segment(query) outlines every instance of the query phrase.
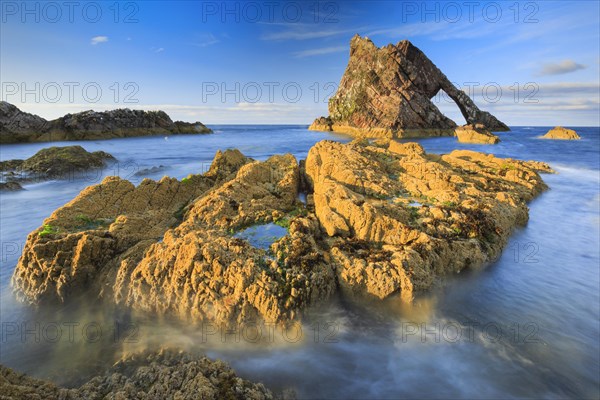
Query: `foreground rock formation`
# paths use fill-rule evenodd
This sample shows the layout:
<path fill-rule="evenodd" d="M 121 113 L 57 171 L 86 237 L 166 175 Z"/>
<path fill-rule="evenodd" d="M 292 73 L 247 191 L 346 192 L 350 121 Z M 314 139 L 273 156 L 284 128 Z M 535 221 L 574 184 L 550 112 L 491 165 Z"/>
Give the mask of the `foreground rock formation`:
<path fill-rule="evenodd" d="M 61 388 L 49 382 L 36 379 L 18 373 L 0 365 L 0 399 L 15 400 L 30 399 L 61 400 L 152 399 L 204 399 L 208 400 L 239 399 L 267 400 L 275 398 L 272 393 L 261 384 L 255 384 L 237 377 L 231 368 L 221 361 L 212 361 L 206 358 L 198 358 L 185 354 L 172 351 L 163 351 L 156 353 L 143 353 L 133 355 L 119 362 L 103 375 L 94 378 L 77 388 Z"/>
<path fill-rule="evenodd" d="M 84 171 L 105 167 L 107 161 L 115 160 L 113 156 L 103 151 L 89 152 L 80 146 L 69 146 L 65 147 L 52 147 L 43 149 L 39 151 L 31 157 L 25 160 L 16 159 L 0 162 L 0 171 L 3 179 L 7 181 L 4 184 L 7 190 L 19 190 L 15 185 L 19 182 L 36 181 L 48 179 L 67 179 L 75 176 Z"/>
<path fill-rule="evenodd" d="M 292 155 L 276 155 L 262 162 L 251 160 L 235 149 L 217 153 L 209 171 L 203 175 L 192 175 L 180 181 L 166 177 L 157 182 L 146 179 L 137 187 L 117 177 L 107 177 L 101 184 L 89 187 L 45 220 L 43 226 L 30 234 L 11 281 L 19 299 L 34 304 L 64 303 L 82 294 L 152 313 L 177 315 L 184 319 L 212 321 L 221 324 L 264 321 L 284 324 L 298 318 L 307 307 L 322 302 L 338 290 L 357 298 L 368 297 L 382 299 L 398 296 L 409 302 L 415 292 L 430 288 L 439 277 L 468 268 L 477 268 L 498 256 L 513 228 L 525 224 L 529 216 L 526 203 L 546 188 L 537 171 L 551 172 L 547 164 L 504 159 L 471 151 L 455 151 L 446 155 L 427 154 L 419 144 L 381 140 L 374 145 L 365 140 L 345 144 L 327 141 L 316 144 L 300 164 Z M 287 235 L 273 243 L 267 251 L 233 236 L 244 227 L 276 221 L 289 229 Z M 307 206 L 297 200 L 299 191 L 307 194 Z"/>
<path fill-rule="evenodd" d="M 423 52 L 406 40 L 377 49 L 371 40 L 355 35 L 350 42 L 350 58 L 336 94 L 329 101 L 329 117 L 318 118 L 308 129 L 341 132 L 359 136 L 382 137 L 452 136 L 456 127 L 456 123 L 443 115 L 431 100 L 440 90 L 445 91 L 456 103 L 468 124 L 483 124 L 493 131 L 506 131 L 510 129 L 492 115 L 478 108 L 467 94 L 455 87 Z"/>
<path fill-rule="evenodd" d="M 86 111 L 74 114 L 68 114 L 60 118 L 49 121 L 36 115 L 23 112 L 12 104 L 2 101 L 0 105 L 0 143 L 39 142 L 107 139 L 164 134 L 194 134 L 211 133 L 212 131 L 200 122 L 190 123 L 179 121 L 173 122 L 169 116 L 163 111 L 148 111 L 124 109 L 120 109 L 103 112 Z"/>
<path fill-rule="evenodd" d="M 490 132 L 484 125 L 480 124 L 473 125 L 467 125 L 458 127 L 455 131 L 458 141 L 463 143 L 486 144 L 496 144 L 500 142 L 500 139 L 495 135 Z"/>
<path fill-rule="evenodd" d="M 558 126 L 548 131 L 544 136 L 540 137 L 544 139 L 567 140 L 578 140 L 582 138 L 573 130 L 565 128 L 560 126 Z"/>

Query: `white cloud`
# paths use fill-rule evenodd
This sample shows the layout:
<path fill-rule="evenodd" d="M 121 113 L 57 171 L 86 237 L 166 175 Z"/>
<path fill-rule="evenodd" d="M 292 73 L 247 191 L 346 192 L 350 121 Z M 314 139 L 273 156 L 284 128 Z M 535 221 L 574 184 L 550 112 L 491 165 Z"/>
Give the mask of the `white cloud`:
<path fill-rule="evenodd" d="M 296 58 L 301 58 L 315 56 L 328 54 L 349 51 L 349 46 L 334 46 L 330 47 L 311 49 L 297 52 L 293 53 Z"/>
<path fill-rule="evenodd" d="M 579 64 L 572 60 L 567 59 L 557 63 L 546 63 L 538 74 L 539 76 L 556 75 L 564 74 L 587 68 L 585 65 Z"/>
<path fill-rule="evenodd" d="M 285 25 L 288 29 L 281 31 L 268 33 L 261 36 L 262 40 L 272 41 L 293 40 L 302 40 L 319 39 L 341 35 L 344 35 L 357 33 L 357 29 L 339 30 L 316 30 L 314 25 L 307 24 L 289 25 Z"/>
<path fill-rule="evenodd" d="M 164 51 L 165 49 L 161 47 L 161 48 L 156 49 L 155 52 L 156 53 L 160 53 Z"/>
<path fill-rule="evenodd" d="M 108 40 L 109 40 L 107 36 L 96 36 L 92 38 L 90 43 L 93 45 L 97 45 L 96 44 L 108 42 Z"/>

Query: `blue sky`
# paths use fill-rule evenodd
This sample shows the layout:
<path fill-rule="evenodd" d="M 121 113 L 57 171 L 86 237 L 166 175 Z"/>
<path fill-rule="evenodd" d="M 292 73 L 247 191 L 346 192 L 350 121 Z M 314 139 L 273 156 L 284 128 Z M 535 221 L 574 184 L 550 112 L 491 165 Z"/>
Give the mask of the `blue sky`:
<path fill-rule="evenodd" d="M 600 10 L 598 1 L 451 2 L 391 1 L 300 1 L 282 2 L 162 1 L 86 2 L 1 2 L 0 70 L 3 98 L 24 110 L 50 118 L 89 109 L 102 110 L 122 107 L 165 110 L 175 119 L 208 123 L 310 123 L 315 117 L 327 114 L 327 99 L 341 78 L 348 59 L 349 40 L 355 33 L 368 36 L 379 46 L 408 39 L 424 51 L 451 81 L 472 94 L 477 104 L 511 125 L 599 125 Z M 442 95 L 434 99 L 439 108 L 458 123 L 465 123 L 456 106 Z"/>

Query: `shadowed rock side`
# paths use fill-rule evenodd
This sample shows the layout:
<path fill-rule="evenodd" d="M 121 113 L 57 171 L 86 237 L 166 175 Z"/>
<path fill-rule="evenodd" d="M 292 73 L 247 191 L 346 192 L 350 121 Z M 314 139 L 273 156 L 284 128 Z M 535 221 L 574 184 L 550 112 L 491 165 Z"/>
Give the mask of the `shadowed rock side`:
<path fill-rule="evenodd" d="M 133 355 L 117 363 L 103 375 L 94 378 L 77 388 L 61 388 L 49 382 L 29 377 L 0 365 L 0 399 L 20 400 L 25 399 L 65 400 L 148 399 L 204 399 L 208 400 L 239 399 L 267 400 L 277 398 L 261 384 L 256 384 L 239 378 L 229 366 L 220 360 L 212 361 L 204 357 L 197 358 L 187 354 L 168 350 L 155 353 L 143 353 Z"/>
<path fill-rule="evenodd" d="M 493 131 L 508 131 L 508 127 L 486 111 L 481 111 L 465 93 L 454 86 L 442 72 L 416 47 L 406 40 L 393 45 L 377 48 L 371 40 L 355 35 L 350 42 L 350 58 L 337 92 L 329 101 L 329 117 L 318 118 L 309 129 L 342 132 L 359 136 L 380 137 L 452 136 L 457 124 L 443 115 L 431 100 L 440 90 L 444 90 L 456 103 L 468 124 L 481 123 Z"/>
<path fill-rule="evenodd" d="M 582 138 L 574 130 L 558 126 L 548 131 L 544 136 L 540 137 L 544 139 L 565 140 L 578 140 Z"/>
<path fill-rule="evenodd" d="M 305 162 L 300 163 L 291 155 L 276 155 L 261 163 L 247 158 L 235 149 L 217 153 L 210 170 L 204 175 L 193 175 L 181 181 L 165 178 L 158 182 L 145 180 L 137 187 L 116 177 L 106 178 L 101 184 L 85 189 L 78 197 L 53 213 L 40 228 L 30 234 L 11 281 L 20 299 L 33 304 L 64 302 L 82 293 L 153 313 L 167 313 L 194 320 L 207 320 L 222 324 L 256 321 L 287 323 L 299 317 L 305 308 L 323 301 L 340 289 L 347 294 L 381 299 L 398 295 L 410 302 L 414 292 L 429 288 L 438 276 L 480 266 L 499 254 L 514 226 L 526 223 L 528 216 L 527 202 L 546 188 L 537 171 L 551 172 L 546 164 L 505 159 L 470 151 L 455 151 L 446 155 L 426 154 L 419 144 L 386 141 L 370 146 L 366 140 L 346 144 L 324 141 L 312 147 Z M 250 225 L 272 222 L 288 227 L 288 234 L 263 251 L 232 235 Z M 307 206 L 296 200 L 300 189 L 308 191 Z"/>
<path fill-rule="evenodd" d="M 68 114 L 60 118 L 49 121 L 36 115 L 23 112 L 13 105 L 2 101 L 0 105 L 0 143 L 39 142 L 107 139 L 140 136 L 164 134 L 194 134 L 211 133 L 212 131 L 200 122 L 190 123 L 179 121 L 173 122 L 169 116 L 163 111 L 149 111 L 120 109 L 102 112 L 86 111 L 74 114 Z"/>

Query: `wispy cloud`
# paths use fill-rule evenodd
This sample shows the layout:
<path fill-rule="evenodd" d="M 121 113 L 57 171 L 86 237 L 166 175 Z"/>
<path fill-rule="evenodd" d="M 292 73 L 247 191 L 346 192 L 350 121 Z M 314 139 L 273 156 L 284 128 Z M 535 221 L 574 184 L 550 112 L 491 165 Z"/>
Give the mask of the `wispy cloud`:
<path fill-rule="evenodd" d="M 357 29 L 349 29 L 341 30 L 337 29 L 315 30 L 315 24 L 293 24 L 295 25 L 286 24 L 286 29 L 281 31 L 268 33 L 261 36 L 261 40 L 272 41 L 294 40 L 299 41 L 303 40 L 320 39 L 342 35 L 353 34 L 357 32 Z"/>
<path fill-rule="evenodd" d="M 157 49 L 156 48 L 155 53 L 160 53 L 164 51 L 165 49 L 161 47 Z"/>
<path fill-rule="evenodd" d="M 545 64 L 538 74 L 539 76 L 556 75 L 564 74 L 587 68 L 585 65 L 579 64 L 572 60 L 567 59 L 557 63 L 549 63 Z"/>
<path fill-rule="evenodd" d="M 343 46 L 336 46 L 330 47 L 320 48 L 305 50 L 293 53 L 294 57 L 299 58 L 309 57 L 322 55 L 341 52 L 350 51 L 347 45 Z"/>
<path fill-rule="evenodd" d="M 108 42 L 108 40 L 109 40 L 107 36 L 96 36 L 92 38 L 91 39 L 90 43 L 93 45 L 98 45 L 96 44 Z"/>
<path fill-rule="evenodd" d="M 194 45 L 192 46 L 201 47 L 207 47 L 216 44 L 220 42 L 221 41 L 214 36 L 214 35 L 209 33 L 209 34 L 198 35 L 197 40 L 190 44 Z"/>

